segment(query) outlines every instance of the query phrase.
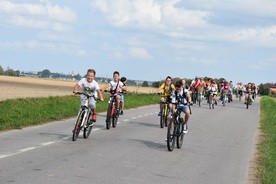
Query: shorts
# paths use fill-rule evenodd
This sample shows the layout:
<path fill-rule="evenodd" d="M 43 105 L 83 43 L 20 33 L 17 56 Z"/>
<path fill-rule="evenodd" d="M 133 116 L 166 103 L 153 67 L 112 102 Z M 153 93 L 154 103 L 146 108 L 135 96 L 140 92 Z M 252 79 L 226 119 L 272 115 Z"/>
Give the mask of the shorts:
<path fill-rule="evenodd" d="M 121 94 L 120 101 L 124 101 L 124 95 L 122 95 Z"/>
<path fill-rule="evenodd" d="M 180 104 L 182 105 L 179 105 L 177 109 L 178 109 L 184 112 L 189 109 L 189 106 L 187 105 Z"/>
<path fill-rule="evenodd" d="M 89 98 L 89 101 L 88 98 L 85 96 L 81 96 L 81 106 L 87 106 L 92 109 L 96 109 L 96 102 L 94 98 Z"/>

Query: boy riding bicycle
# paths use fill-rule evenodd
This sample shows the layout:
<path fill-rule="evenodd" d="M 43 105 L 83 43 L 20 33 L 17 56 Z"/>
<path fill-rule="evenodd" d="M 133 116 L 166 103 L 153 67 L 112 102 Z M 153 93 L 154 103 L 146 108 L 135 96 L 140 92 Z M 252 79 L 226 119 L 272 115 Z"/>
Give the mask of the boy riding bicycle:
<path fill-rule="evenodd" d="M 188 126 L 187 124 L 189 120 L 190 116 L 190 110 L 189 106 L 190 102 L 190 96 L 189 91 L 185 88 L 184 87 L 182 81 L 177 81 L 175 84 L 175 90 L 173 94 L 172 95 L 172 102 L 175 103 L 180 103 L 180 105 L 176 108 L 179 108 L 185 115 L 185 120 L 183 121 L 184 125 L 184 129 L 183 133 L 185 133 L 185 135 L 188 131 Z M 173 108 L 175 108 L 174 106 Z"/>
<path fill-rule="evenodd" d="M 172 111 L 172 105 L 171 101 L 172 99 L 171 97 L 172 93 L 175 89 L 175 87 L 173 83 L 172 82 L 172 78 L 169 76 L 167 76 L 164 83 L 162 83 L 162 85 L 157 89 L 157 93 L 160 93 L 160 91 L 163 91 L 162 96 L 160 99 L 160 113 L 159 111 L 158 116 L 161 116 L 161 112 L 163 108 L 164 105 L 163 105 L 166 100 L 169 104 L 169 115 Z"/>
<path fill-rule="evenodd" d="M 124 90 L 126 90 L 126 86 L 124 86 L 123 82 L 120 81 L 120 73 L 117 71 L 116 70 L 113 74 L 113 81 L 110 81 L 107 85 L 102 88 L 102 90 L 107 90 L 105 89 L 109 88 L 112 94 L 113 92 L 116 96 L 116 105 L 117 111 L 116 109 L 116 114 L 119 115 L 120 107 L 121 92 Z"/>
<path fill-rule="evenodd" d="M 87 72 L 86 77 L 81 79 L 74 87 L 74 91 L 73 91 L 75 94 L 79 92 L 80 90 L 80 89 L 85 93 L 93 95 L 95 95 L 95 97 L 99 97 L 99 100 L 102 101 L 104 100 L 98 84 L 94 79 L 95 79 L 96 71 L 93 69 L 88 69 Z M 94 98 L 90 98 L 88 102 L 88 105 L 93 113 L 91 121 L 96 122 L 96 102 Z M 81 95 L 81 104 L 82 106 L 86 104 L 88 99 L 87 98 L 85 95 Z"/>

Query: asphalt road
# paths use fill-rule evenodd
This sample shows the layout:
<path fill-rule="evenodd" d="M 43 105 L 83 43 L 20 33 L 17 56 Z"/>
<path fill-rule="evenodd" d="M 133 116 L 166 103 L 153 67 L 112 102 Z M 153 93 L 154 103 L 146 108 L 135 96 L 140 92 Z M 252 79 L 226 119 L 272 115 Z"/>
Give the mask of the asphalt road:
<path fill-rule="evenodd" d="M 206 184 L 247 184 L 249 163 L 253 155 L 254 142 L 259 124 L 259 104 L 258 100 L 246 110 L 243 103 L 236 100 L 232 103 L 228 104 L 224 107 L 220 104 L 210 111 L 205 101 L 202 107 L 193 106 L 189 127 L 189 131 L 185 138 L 182 148 L 169 152 L 166 146 L 166 128 L 161 129 L 159 125 L 158 105 L 154 105 L 125 111 L 124 115 L 120 117 L 118 127 L 105 130 L 104 114 L 98 115 L 98 119 L 93 131 L 88 139 L 83 139 L 81 134 L 77 141 L 72 142 L 72 130 L 75 118 L 17 130 L 0 133 L 0 183 L 19 183 L 25 184 L 29 183 L 50 184 L 90 183 L 97 184 L 161 184 L 165 183 Z"/>

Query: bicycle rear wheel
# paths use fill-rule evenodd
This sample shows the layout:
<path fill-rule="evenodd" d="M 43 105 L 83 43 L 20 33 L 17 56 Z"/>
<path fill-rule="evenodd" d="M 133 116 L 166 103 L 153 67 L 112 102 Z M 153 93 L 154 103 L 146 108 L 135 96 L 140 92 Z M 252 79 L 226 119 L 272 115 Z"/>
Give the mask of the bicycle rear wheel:
<path fill-rule="evenodd" d="M 173 151 L 175 146 L 175 127 L 174 120 L 173 120 L 168 124 L 167 135 L 167 147 L 169 151 Z"/>
<path fill-rule="evenodd" d="M 88 138 L 92 130 L 93 126 L 93 123 L 92 125 L 88 125 L 88 126 L 84 128 L 83 132 L 83 136 L 85 139 Z M 87 123 L 86 121 L 87 125 L 91 120 L 91 114 L 89 114 L 87 119 Z"/>
<path fill-rule="evenodd" d="M 182 123 L 181 124 L 177 124 L 178 128 L 177 133 L 177 148 L 180 149 L 181 148 L 184 141 L 184 132 L 183 134 L 184 127 Z"/>
<path fill-rule="evenodd" d="M 79 115 L 75 124 L 73 132 L 72 141 L 76 141 L 76 140 L 78 137 L 80 131 L 82 127 L 81 126 L 85 112 L 83 109 L 79 114 Z"/>

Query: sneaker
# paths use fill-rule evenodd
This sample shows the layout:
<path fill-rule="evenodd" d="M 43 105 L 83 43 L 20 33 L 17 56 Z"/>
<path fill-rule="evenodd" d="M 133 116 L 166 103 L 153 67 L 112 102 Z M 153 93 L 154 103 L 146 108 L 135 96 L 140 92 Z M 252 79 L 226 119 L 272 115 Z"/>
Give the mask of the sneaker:
<path fill-rule="evenodd" d="M 161 110 L 158 114 L 158 116 L 161 116 Z"/>
<path fill-rule="evenodd" d="M 185 134 L 189 133 L 188 132 L 188 126 L 185 122 L 183 130 L 184 135 Z"/>
<path fill-rule="evenodd" d="M 95 122 L 96 122 L 96 114 L 93 114 L 92 117 L 92 121 Z"/>

